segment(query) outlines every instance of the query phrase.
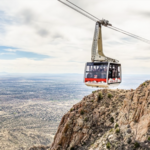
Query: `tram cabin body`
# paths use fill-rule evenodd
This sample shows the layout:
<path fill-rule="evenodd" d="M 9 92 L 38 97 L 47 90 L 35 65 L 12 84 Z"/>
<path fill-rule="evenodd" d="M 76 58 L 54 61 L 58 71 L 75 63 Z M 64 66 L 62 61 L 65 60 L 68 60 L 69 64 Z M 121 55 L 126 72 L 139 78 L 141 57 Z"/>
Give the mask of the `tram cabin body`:
<path fill-rule="evenodd" d="M 121 64 L 117 63 L 107 62 L 87 62 L 85 66 L 84 81 L 87 86 L 96 87 L 106 88 L 111 87 L 115 87 L 119 85 L 121 83 L 122 79 L 122 75 Z"/>

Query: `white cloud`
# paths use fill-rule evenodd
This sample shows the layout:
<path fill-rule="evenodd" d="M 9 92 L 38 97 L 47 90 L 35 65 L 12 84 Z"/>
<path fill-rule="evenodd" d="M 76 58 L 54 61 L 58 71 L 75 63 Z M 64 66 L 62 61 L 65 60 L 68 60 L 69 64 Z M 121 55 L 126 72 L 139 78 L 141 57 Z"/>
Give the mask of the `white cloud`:
<path fill-rule="evenodd" d="M 0 53 L 0 55 L 14 55 L 14 53 Z"/>
<path fill-rule="evenodd" d="M 13 60 L 0 60 L 0 70 L 7 72 L 46 72 L 53 73 L 57 72 L 61 73 L 66 72 L 83 72 L 85 62 L 90 61 L 91 49 L 95 23 L 58 2 L 57 0 L 34 0 L 30 1 L 16 0 L 6 0 L 0 2 L 0 10 L 4 12 L 5 15 L 1 16 L 3 19 L 3 23 L 0 23 L 0 45 L 19 48 L 19 50 L 24 51 L 37 53 L 52 56 L 52 59 L 46 59 L 38 61 L 25 58 Z M 119 1 L 117 0 L 112 1 L 110 0 L 81 0 L 83 1 L 75 0 L 71 0 L 73 2 L 100 18 L 108 19 L 112 25 L 143 37 L 150 39 L 150 22 L 149 17 L 150 9 L 149 11 L 150 2 L 141 0 L 137 1 L 133 0 L 129 2 L 124 0 Z M 103 45 L 104 53 L 109 56 L 120 60 L 123 66 L 123 72 L 128 73 L 139 73 L 141 72 L 150 73 L 149 59 L 150 55 L 150 46 L 145 43 L 138 41 L 104 27 L 103 28 Z M 13 52 L 13 49 L 6 49 L 6 51 Z"/>
<path fill-rule="evenodd" d="M 6 51 L 12 52 L 16 52 L 16 50 L 14 49 L 3 49 Z"/>

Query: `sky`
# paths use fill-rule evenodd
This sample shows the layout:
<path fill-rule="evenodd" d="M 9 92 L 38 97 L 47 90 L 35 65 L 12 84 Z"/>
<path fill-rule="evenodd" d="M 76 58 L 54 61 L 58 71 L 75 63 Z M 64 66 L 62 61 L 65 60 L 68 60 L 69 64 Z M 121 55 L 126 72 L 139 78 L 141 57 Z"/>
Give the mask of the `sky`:
<path fill-rule="evenodd" d="M 83 73 L 86 62 L 91 62 L 91 49 L 95 25 L 95 22 L 92 21 L 62 4 L 56 0 L 0 0 L 0 72 L 15 73 Z M 137 35 L 150 40 L 150 1 L 148 0 L 104 0 L 71 0 L 71 1 L 99 18 L 108 20 L 114 26 Z M 122 64 L 123 73 L 138 74 L 138 73 L 149 74 L 150 72 L 150 44 L 145 43 L 127 36 L 118 32 L 116 32 L 108 28 L 102 27 L 103 44 L 103 48 L 105 55 L 116 59 Z"/>

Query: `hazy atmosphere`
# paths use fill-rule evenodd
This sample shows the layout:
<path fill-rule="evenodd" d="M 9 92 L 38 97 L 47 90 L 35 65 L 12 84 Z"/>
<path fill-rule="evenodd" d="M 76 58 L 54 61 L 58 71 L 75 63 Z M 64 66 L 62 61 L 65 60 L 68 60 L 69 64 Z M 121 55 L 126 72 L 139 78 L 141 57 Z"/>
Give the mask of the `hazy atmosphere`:
<path fill-rule="evenodd" d="M 91 61 L 91 48 L 95 24 L 95 23 L 67 7 L 55 0 L 23 0 L 12 0 L 14 1 L 6 0 L 1 0 L 0 5 L 0 72 L 15 73 L 83 73 L 85 62 Z M 150 18 L 150 8 L 149 10 L 150 1 L 146 0 L 130 1 L 120 0 L 122 1 L 114 0 L 113 1 L 107 0 L 71 0 L 76 4 L 101 19 L 103 18 L 109 20 L 112 25 L 119 28 L 150 40 Z M 109 56 L 117 59 L 122 63 L 123 69 L 123 73 L 143 73 L 145 74 L 150 73 L 149 65 L 150 55 L 150 45 L 104 27 L 102 28 L 103 35 L 103 45 L 104 53 Z"/>
<path fill-rule="evenodd" d="M 92 58 L 93 62 L 91 62 L 91 49 L 92 45 L 95 26 L 95 22 L 64 5 L 57 0 L 0 0 L 0 150 L 109 150 L 121 150 L 135 149 L 138 150 L 150 150 L 150 41 L 146 43 L 121 33 L 111 30 L 109 25 L 99 21 L 95 35 L 92 53 Z M 146 0 L 80 0 L 69 0 L 100 19 L 107 19 L 113 26 L 146 39 L 150 40 L 150 1 Z M 100 47 L 101 43 L 99 29 L 102 24 L 102 29 L 103 49 L 104 53 L 107 57 L 104 56 Z M 99 55 L 96 55 L 96 44 L 98 44 Z M 66 0 L 61 1 L 67 2 Z"/>

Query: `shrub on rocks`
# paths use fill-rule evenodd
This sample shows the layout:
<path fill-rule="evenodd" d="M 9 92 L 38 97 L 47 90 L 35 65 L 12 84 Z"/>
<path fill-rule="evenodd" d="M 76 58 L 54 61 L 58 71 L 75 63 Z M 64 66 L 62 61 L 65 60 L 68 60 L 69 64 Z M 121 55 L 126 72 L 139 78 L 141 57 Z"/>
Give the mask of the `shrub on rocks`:
<path fill-rule="evenodd" d="M 144 81 L 143 86 L 145 86 L 146 85 Z"/>
<path fill-rule="evenodd" d="M 110 149 L 110 145 L 111 146 L 109 142 L 107 142 L 106 147 L 108 149 Z"/>
<path fill-rule="evenodd" d="M 84 110 L 81 110 L 80 113 L 82 115 L 84 115 Z"/>
<path fill-rule="evenodd" d="M 150 137 L 148 137 L 148 141 L 150 141 Z"/>
<path fill-rule="evenodd" d="M 117 134 L 120 133 L 120 129 L 116 129 L 115 133 Z"/>
<path fill-rule="evenodd" d="M 108 98 L 112 99 L 110 98 L 112 98 L 112 94 L 110 92 L 108 95 Z"/>
<path fill-rule="evenodd" d="M 137 142 L 135 142 L 134 145 L 135 148 L 139 148 L 140 146 L 141 145 Z"/>
<path fill-rule="evenodd" d="M 112 129 L 111 128 L 109 132 L 113 132 L 115 130 Z"/>
<path fill-rule="evenodd" d="M 70 111 L 71 112 L 75 109 L 71 108 Z"/>
<path fill-rule="evenodd" d="M 98 101 L 102 100 L 103 98 L 101 91 L 98 95 Z"/>
<path fill-rule="evenodd" d="M 112 116 L 110 119 L 111 124 L 112 123 L 114 123 L 114 118 Z"/>
<path fill-rule="evenodd" d="M 70 150 L 75 150 L 75 148 L 73 147 L 71 147 Z"/>
<path fill-rule="evenodd" d="M 87 117 L 83 119 L 85 120 L 84 121 L 88 122 L 89 118 Z"/>
<path fill-rule="evenodd" d="M 115 125 L 115 129 L 120 126 L 117 124 Z"/>

